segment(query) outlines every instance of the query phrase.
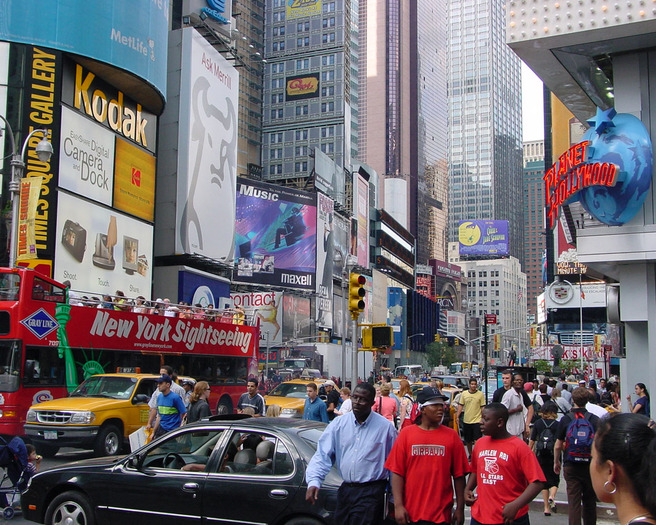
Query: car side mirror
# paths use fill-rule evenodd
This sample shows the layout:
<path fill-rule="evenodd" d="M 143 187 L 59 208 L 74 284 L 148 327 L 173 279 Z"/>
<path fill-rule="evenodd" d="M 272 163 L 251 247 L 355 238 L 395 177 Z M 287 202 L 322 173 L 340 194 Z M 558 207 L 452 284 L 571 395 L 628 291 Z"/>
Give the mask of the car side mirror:
<path fill-rule="evenodd" d="M 133 399 L 132 403 L 135 404 L 143 404 L 148 403 L 150 398 L 145 394 L 136 394 Z"/>
<path fill-rule="evenodd" d="M 130 468 L 137 469 L 137 471 L 140 467 L 141 462 L 141 458 L 139 454 L 135 454 L 128 459 L 127 466 Z"/>

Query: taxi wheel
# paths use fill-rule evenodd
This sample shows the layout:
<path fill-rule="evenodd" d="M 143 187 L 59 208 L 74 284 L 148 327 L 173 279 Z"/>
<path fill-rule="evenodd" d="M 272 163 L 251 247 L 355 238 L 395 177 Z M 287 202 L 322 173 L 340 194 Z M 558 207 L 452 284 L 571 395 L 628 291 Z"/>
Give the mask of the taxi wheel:
<path fill-rule="evenodd" d="M 307 517 L 296 517 L 286 522 L 285 525 L 322 525 L 322 522 L 313 518 Z"/>
<path fill-rule="evenodd" d="M 94 451 L 97 456 L 111 456 L 119 454 L 121 449 L 123 437 L 121 433 L 115 425 L 108 425 L 103 427 L 102 427 L 97 437 Z"/>
<path fill-rule="evenodd" d="M 59 447 L 53 445 L 39 444 L 38 447 L 38 453 L 45 458 L 52 458 L 56 455 L 59 450 Z"/>
<path fill-rule="evenodd" d="M 80 493 L 73 491 L 65 492 L 54 498 L 47 508 L 45 520 L 45 525 L 94 525 L 95 523 L 92 507 L 88 499 Z"/>

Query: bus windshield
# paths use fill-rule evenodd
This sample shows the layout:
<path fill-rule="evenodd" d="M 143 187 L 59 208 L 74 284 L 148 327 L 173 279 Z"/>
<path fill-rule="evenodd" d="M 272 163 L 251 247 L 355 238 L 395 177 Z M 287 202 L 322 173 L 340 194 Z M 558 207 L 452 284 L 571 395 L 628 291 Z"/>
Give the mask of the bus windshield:
<path fill-rule="evenodd" d="M 16 301 L 19 299 L 20 279 L 19 274 L 8 273 L 0 275 L 0 301 Z"/>

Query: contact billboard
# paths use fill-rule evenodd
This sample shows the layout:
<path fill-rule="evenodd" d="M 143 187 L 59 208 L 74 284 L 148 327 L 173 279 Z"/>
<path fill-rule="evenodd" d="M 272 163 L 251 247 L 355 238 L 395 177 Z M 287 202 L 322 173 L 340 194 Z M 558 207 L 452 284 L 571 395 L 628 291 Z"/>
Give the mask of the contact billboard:
<path fill-rule="evenodd" d="M 459 225 L 459 246 L 461 255 L 482 255 L 505 256 L 509 255 L 508 221 L 502 220 L 475 220 L 471 221 L 461 221 Z"/>
<path fill-rule="evenodd" d="M 54 273 L 53 277 L 61 282 L 69 280 L 73 289 L 80 291 L 92 291 L 95 295 L 104 294 L 115 295 L 116 290 L 122 290 L 128 298 L 140 295 L 150 299 L 152 279 L 151 275 L 153 226 L 118 212 L 72 195 L 60 190 L 58 199 L 55 260 Z"/>
<path fill-rule="evenodd" d="M 265 347 L 280 346 L 283 341 L 282 334 L 283 312 L 282 304 L 283 292 L 269 292 L 231 293 L 230 298 L 234 308 L 242 308 L 249 319 L 254 319 L 259 324 L 260 330 L 260 346 Z"/>
<path fill-rule="evenodd" d="M 90 2 L 83 0 L 61 0 L 45 2 L 41 0 L 3 0 L 0 21 L 0 40 L 29 44 L 34 44 L 99 60 L 130 72 L 154 86 L 164 99 L 166 95 L 167 43 L 169 23 L 169 0 L 130 2 L 129 6 L 122 2 Z"/>
<path fill-rule="evenodd" d="M 291 188 L 283 187 L 239 177 L 237 183 L 235 234 L 235 255 L 237 262 L 235 280 L 241 282 L 273 285 L 296 289 L 315 290 L 317 227 L 317 218 L 316 195 Z"/>
<path fill-rule="evenodd" d="M 193 28 L 184 28 L 182 32 L 182 56 L 180 64 L 180 96 L 177 108 L 178 134 L 176 145 L 178 149 L 177 163 L 176 252 L 201 255 L 213 259 L 232 259 L 235 242 L 234 233 L 236 193 L 239 75 L 236 69 Z"/>
<path fill-rule="evenodd" d="M 317 326 L 321 328 L 332 329 L 333 325 L 332 299 L 333 293 L 333 267 L 335 258 L 334 233 L 334 201 L 322 193 L 317 193 L 317 236 L 318 240 L 317 251 L 316 278 L 318 298 L 317 296 L 316 318 Z"/>

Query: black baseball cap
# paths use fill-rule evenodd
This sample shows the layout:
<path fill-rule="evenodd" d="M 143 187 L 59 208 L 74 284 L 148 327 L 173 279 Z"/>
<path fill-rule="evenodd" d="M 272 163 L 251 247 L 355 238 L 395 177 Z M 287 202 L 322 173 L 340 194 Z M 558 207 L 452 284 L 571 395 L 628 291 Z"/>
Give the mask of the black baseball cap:
<path fill-rule="evenodd" d="M 417 401 L 420 405 L 420 407 L 441 403 L 444 404 L 447 399 L 438 389 L 434 387 L 426 386 L 419 391 L 417 395 Z"/>

